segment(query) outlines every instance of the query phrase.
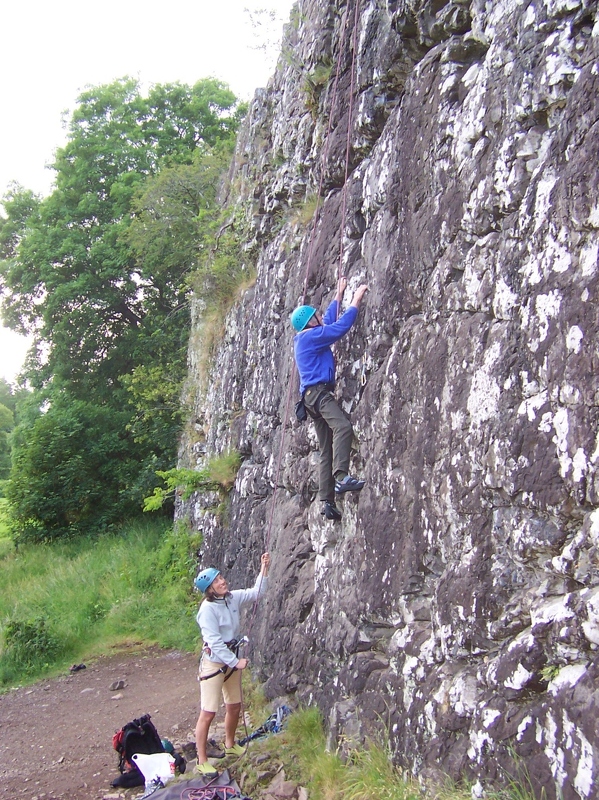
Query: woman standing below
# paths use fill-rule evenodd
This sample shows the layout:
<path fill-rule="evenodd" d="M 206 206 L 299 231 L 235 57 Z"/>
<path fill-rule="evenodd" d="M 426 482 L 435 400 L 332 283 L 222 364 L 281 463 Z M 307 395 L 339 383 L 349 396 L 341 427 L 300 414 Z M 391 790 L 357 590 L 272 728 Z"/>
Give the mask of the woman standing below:
<path fill-rule="evenodd" d="M 213 777 L 219 774 L 208 761 L 206 752 L 209 729 L 220 704 L 221 692 L 225 705 L 225 755 L 241 755 L 245 750 L 234 741 L 241 708 L 241 671 L 247 667 L 248 660 L 237 656 L 238 643 L 240 632 L 240 611 L 243 606 L 256 600 L 265 593 L 271 556 L 265 552 L 261 557 L 261 569 L 253 588 L 229 591 L 227 582 L 219 570 L 213 567 L 208 568 L 199 573 L 194 582 L 195 587 L 205 594 L 197 615 L 197 621 L 200 627 L 204 644 L 200 666 L 201 711 L 196 726 L 196 745 L 198 756 L 197 771 L 205 776 Z"/>

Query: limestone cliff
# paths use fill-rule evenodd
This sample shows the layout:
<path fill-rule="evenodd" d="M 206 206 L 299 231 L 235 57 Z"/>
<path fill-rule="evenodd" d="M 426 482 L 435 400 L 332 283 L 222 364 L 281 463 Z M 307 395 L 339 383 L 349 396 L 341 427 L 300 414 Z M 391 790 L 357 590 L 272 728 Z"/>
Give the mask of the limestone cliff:
<path fill-rule="evenodd" d="M 596 798 L 599 763 L 599 475 L 598 265 L 599 235 L 599 24 L 596 1 L 586 0 L 361 0 L 354 29 L 355 0 L 300 0 L 291 16 L 277 73 L 253 101 L 232 165 L 227 202 L 236 203 L 247 228 L 247 251 L 257 258 L 257 280 L 234 305 L 208 371 L 199 372 L 202 310 L 198 303 L 190 353 L 193 412 L 181 459 L 192 466 L 232 446 L 244 459 L 224 513 L 217 495 L 197 494 L 177 510 L 205 534 L 202 562 L 222 564 L 236 585 L 252 580 L 266 539 L 274 559 L 270 592 L 252 624 L 253 658 L 272 697 L 288 692 L 322 707 L 333 737 L 365 737 L 383 729 L 397 762 L 418 776 L 467 775 L 478 790 L 500 782 L 514 755 L 524 760 L 536 789 L 565 798 Z M 340 259 L 352 289 L 364 280 L 371 285 L 356 326 L 337 348 L 339 396 L 354 422 L 357 442 L 352 470 L 368 481 L 361 495 L 343 500 L 341 524 L 325 523 L 315 501 L 317 450 L 313 428 L 292 418 L 295 377 L 289 314 L 303 296 L 315 306 L 330 301 Z M 310 219 L 310 205 L 320 186 L 322 205 Z M 351 144 L 345 181 L 347 129 Z"/>

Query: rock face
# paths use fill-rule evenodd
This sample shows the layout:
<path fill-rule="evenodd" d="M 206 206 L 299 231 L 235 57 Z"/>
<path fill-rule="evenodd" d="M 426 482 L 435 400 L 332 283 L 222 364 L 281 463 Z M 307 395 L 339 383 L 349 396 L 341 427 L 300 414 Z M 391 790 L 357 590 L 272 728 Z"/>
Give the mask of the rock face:
<path fill-rule="evenodd" d="M 322 707 L 332 737 L 363 738 L 383 730 L 398 764 L 424 778 L 467 776 L 481 792 L 525 766 L 535 791 L 551 798 L 595 798 L 599 769 L 599 437 L 599 167 L 599 23 L 596 3 L 585 0 L 359 0 L 300 0 L 290 19 L 279 66 L 267 89 L 256 94 L 238 145 L 227 191 L 247 219 L 248 246 L 258 253 L 256 282 L 233 306 L 209 370 L 199 374 L 203 311 L 198 306 L 190 353 L 194 413 L 182 449 L 182 463 L 194 465 L 231 447 L 242 452 L 243 462 L 224 514 L 217 495 L 195 495 L 176 511 L 204 534 L 203 563 L 221 563 L 236 586 L 251 582 L 265 546 L 274 556 L 269 596 L 251 622 L 254 661 L 272 697 L 288 692 Z M 324 522 L 315 497 L 318 454 L 313 426 L 293 419 L 297 388 L 288 315 L 299 301 L 324 304 L 331 300 L 339 266 L 349 279 L 346 302 L 359 282 L 371 285 L 356 325 L 337 347 L 338 394 L 354 423 L 357 442 L 351 470 L 368 481 L 360 496 L 342 500 L 342 523 Z M 322 202 L 310 220 L 311 200 L 320 191 Z"/>

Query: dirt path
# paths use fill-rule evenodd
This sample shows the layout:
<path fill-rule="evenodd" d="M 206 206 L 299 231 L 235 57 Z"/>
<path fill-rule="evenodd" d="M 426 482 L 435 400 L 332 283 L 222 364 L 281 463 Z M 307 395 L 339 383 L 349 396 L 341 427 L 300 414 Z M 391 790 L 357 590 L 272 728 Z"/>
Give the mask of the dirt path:
<path fill-rule="evenodd" d="M 88 664 L 85 670 L 12 691 L 0 696 L 0 799 L 5 800 L 100 800 L 107 795 L 118 796 L 118 790 L 110 788 L 110 783 L 118 774 L 118 756 L 112 748 L 112 736 L 123 724 L 148 712 L 160 735 L 169 739 L 177 746 L 193 740 L 199 701 L 199 685 L 197 679 L 197 658 L 190 654 L 153 648 L 140 653 L 119 655 Z M 110 691 L 110 685 L 121 680 L 126 683 L 120 691 Z"/>

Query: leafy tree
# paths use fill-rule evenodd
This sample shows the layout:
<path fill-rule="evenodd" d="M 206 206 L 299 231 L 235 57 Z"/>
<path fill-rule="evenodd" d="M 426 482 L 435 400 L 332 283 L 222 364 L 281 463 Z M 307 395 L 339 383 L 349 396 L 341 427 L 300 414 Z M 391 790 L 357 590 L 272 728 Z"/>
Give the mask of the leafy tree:
<path fill-rule="evenodd" d="M 125 79 L 83 92 L 70 124 L 68 145 L 58 151 L 53 167 L 57 172 L 55 191 L 40 203 L 27 192 L 13 190 L 5 200 L 7 219 L 0 229 L 0 247 L 6 256 L 2 269 L 5 320 L 18 331 L 34 333 L 49 346 L 34 377 L 38 385 L 54 377 L 77 385 L 85 397 L 91 383 L 112 385 L 115 376 L 128 373 L 135 365 L 130 355 L 147 313 L 170 313 L 181 299 L 165 296 L 164 271 L 142 270 L 127 241 L 133 200 L 149 176 L 155 175 L 161 165 L 192 163 L 194 152 L 228 139 L 238 123 L 234 95 L 215 80 L 199 81 L 192 89 L 178 84 L 153 88 L 148 98 L 142 98 L 137 81 Z"/>
<path fill-rule="evenodd" d="M 28 395 L 27 389 L 14 387 L 7 381 L 3 378 L 0 378 L 0 481 L 4 481 L 8 478 L 11 466 L 11 434 L 15 426 L 15 422 L 17 413 L 17 405 L 20 400 Z"/>
<path fill-rule="evenodd" d="M 49 537 L 111 523 L 111 507 L 119 514 L 149 493 L 156 470 L 169 469 L 175 463 L 180 388 L 185 371 L 188 328 L 187 277 L 201 253 L 208 217 L 216 215 L 216 187 L 242 112 L 231 92 L 217 80 L 201 80 L 192 87 L 179 84 L 156 86 L 144 97 L 137 82 L 127 78 L 83 92 L 70 122 L 68 143 L 55 154 L 56 189 L 44 200 L 15 185 L 4 199 L 5 216 L 0 218 L 0 279 L 4 318 L 13 329 L 35 335 L 35 344 L 28 363 L 27 378 L 36 391 L 35 402 L 45 413 L 18 426 L 10 498 L 16 521 L 29 536 Z"/>
<path fill-rule="evenodd" d="M 125 490 L 130 480 L 132 453 L 122 433 L 128 418 L 126 411 L 119 414 L 113 410 L 75 399 L 64 393 L 60 394 L 45 413 L 39 413 L 33 425 L 22 424 L 16 428 L 14 464 L 6 494 L 11 506 L 13 523 L 19 540 L 47 540 L 69 533 L 76 534 L 107 526 L 130 513 Z"/>

